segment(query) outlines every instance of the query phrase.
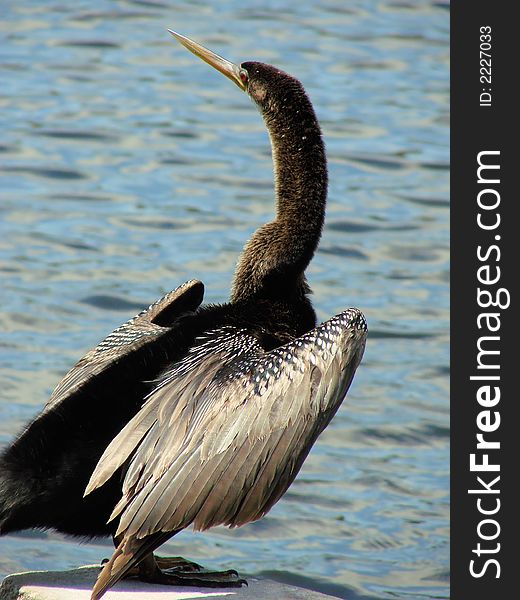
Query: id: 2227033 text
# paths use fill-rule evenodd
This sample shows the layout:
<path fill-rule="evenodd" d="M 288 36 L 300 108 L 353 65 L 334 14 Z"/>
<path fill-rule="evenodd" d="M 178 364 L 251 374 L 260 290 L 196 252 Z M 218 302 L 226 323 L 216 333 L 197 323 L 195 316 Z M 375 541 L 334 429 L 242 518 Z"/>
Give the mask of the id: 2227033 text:
<path fill-rule="evenodd" d="M 491 89 L 492 79 L 492 56 L 491 52 L 492 30 L 491 26 L 480 26 L 480 82 L 482 86 L 479 100 L 480 100 L 480 107 L 490 107 L 492 100 Z"/>

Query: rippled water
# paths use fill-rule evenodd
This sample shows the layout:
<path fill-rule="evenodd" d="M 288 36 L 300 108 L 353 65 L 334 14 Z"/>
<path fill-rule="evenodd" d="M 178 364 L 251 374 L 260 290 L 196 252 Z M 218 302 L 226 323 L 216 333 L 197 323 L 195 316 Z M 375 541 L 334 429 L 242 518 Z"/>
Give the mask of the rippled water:
<path fill-rule="evenodd" d="M 164 0 L 2 2 L 0 58 L 0 271 L 0 444 L 6 444 L 17 430 L 41 408 L 60 376 L 85 352 L 121 322 L 186 279 L 199 278 L 206 283 L 206 301 L 226 300 L 237 254 L 253 230 L 272 216 L 272 170 L 268 140 L 260 117 L 245 94 L 171 40 L 165 27 L 177 29 L 236 62 L 253 59 L 275 64 L 302 79 L 313 100 L 327 141 L 331 179 L 327 222 L 321 246 L 308 272 L 320 319 L 349 306 L 360 306 L 368 318 L 370 333 L 365 357 L 346 403 L 313 450 L 296 482 L 267 518 L 238 530 L 216 529 L 204 534 L 182 533 L 165 551 L 185 555 L 216 568 L 232 566 L 245 574 L 262 574 L 326 591 L 343 599 L 448 598 L 448 13 L 446 2 L 410 0 L 298 2 L 168 2 Z M 0 574 L 27 569 L 61 568 L 97 562 L 110 551 L 108 543 L 82 544 L 53 533 L 27 532 L 0 539 Z"/>

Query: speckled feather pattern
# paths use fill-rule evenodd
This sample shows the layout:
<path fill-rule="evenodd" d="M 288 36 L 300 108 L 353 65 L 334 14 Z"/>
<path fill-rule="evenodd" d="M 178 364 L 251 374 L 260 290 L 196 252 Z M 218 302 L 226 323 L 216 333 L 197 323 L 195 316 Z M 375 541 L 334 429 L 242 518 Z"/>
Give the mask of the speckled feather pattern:
<path fill-rule="evenodd" d="M 56 387 L 45 407 L 44 412 L 51 410 L 94 377 L 98 375 L 121 358 L 144 348 L 148 345 L 158 341 L 161 336 L 167 334 L 168 328 L 155 323 L 154 320 L 161 320 L 170 311 L 169 321 L 174 321 L 174 316 L 185 310 L 195 310 L 202 300 L 203 284 L 196 280 L 191 280 L 184 283 L 158 300 L 113 331 L 93 349 L 88 352 L 64 377 Z"/>
<path fill-rule="evenodd" d="M 360 310 L 349 309 L 292 342 L 267 352 L 246 331 L 230 327 L 217 328 L 198 338 L 190 353 L 163 377 L 146 400 L 142 409 L 108 447 L 92 476 L 87 492 L 103 484 L 127 458 L 131 457 L 123 487 L 123 496 L 111 517 L 121 516 L 118 535 L 141 538 L 163 531 L 181 529 L 192 523 L 200 530 L 220 523 L 235 526 L 261 517 L 288 487 L 296 475 L 302 454 L 306 454 L 316 438 L 330 420 L 344 397 L 363 352 L 366 333 L 366 322 Z M 272 481 L 277 480 L 277 493 L 273 496 L 269 487 L 256 489 L 266 468 L 272 470 Z M 276 448 L 286 445 L 286 452 L 268 467 Z M 231 482 L 220 499 L 221 480 Z"/>

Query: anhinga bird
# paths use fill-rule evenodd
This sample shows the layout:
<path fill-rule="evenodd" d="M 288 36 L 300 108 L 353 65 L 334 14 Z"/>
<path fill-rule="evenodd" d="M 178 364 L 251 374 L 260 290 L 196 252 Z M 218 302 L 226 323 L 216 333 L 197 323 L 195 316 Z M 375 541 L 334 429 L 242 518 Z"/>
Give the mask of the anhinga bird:
<path fill-rule="evenodd" d="M 201 306 L 204 285 L 198 281 L 187 282 L 114 331 L 93 350 L 87 353 L 57 386 L 44 410 L 0 457 L 0 534 L 28 528 L 53 528 L 67 534 L 90 537 L 112 535 L 117 549 L 100 573 L 91 596 L 96 600 L 121 578 L 137 570 L 142 579 L 172 584 L 224 586 L 244 584 L 234 571 L 219 573 L 198 572 L 196 564 L 180 559 L 156 559 L 152 551 L 189 525 L 200 531 L 218 525 L 239 526 L 263 517 L 289 488 L 316 439 L 331 420 L 345 396 L 364 351 L 367 321 L 358 309 L 350 308 L 317 327 L 304 272 L 318 245 L 324 219 L 327 189 L 327 172 L 324 145 L 313 107 L 299 81 L 274 67 L 256 61 L 234 65 L 187 38 L 170 31 L 179 42 L 246 91 L 259 108 L 270 134 L 275 172 L 276 218 L 258 229 L 246 245 L 237 266 L 229 303 Z"/>

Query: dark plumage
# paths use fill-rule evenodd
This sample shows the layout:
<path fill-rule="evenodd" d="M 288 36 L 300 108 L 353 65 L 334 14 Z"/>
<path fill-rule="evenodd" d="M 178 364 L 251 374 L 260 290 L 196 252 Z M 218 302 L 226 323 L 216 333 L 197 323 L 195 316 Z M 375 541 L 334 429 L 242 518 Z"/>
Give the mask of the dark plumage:
<path fill-rule="evenodd" d="M 247 243 L 237 267 L 229 304 L 201 306 L 204 285 L 197 281 L 189 281 L 116 330 L 78 362 L 57 386 L 44 410 L 0 457 L 0 534 L 27 528 L 51 528 L 77 536 L 113 536 L 117 547 L 110 561 L 104 566 L 91 596 L 95 600 L 137 565 L 144 580 L 207 585 L 242 585 L 233 572 L 223 574 L 189 573 L 186 568 L 196 569 L 185 561 L 169 572 L 159 570 L 151 553 L 166 540 L 191 524 L 202 530 L 220 524 L 236 527 L 262 517 L 288 489 L 320 432 L 327 426 L 346 394 L 364 350 L 367 323 L 358 309 L 349 309 L 317 327 L 304 272 L 317 247 L 323 225 L 327 187 L 326 154 L 314 110 L 300 82 L 272 66 L 252 61 L 235 66 L 186 38 L 171 32 L 181 43 L 247 91 L 262 113 L 272 141 L 277 203 L 275 220 L 261 227 Z"/>

